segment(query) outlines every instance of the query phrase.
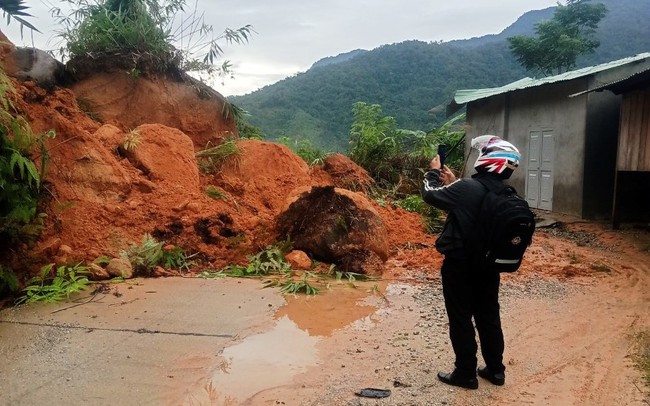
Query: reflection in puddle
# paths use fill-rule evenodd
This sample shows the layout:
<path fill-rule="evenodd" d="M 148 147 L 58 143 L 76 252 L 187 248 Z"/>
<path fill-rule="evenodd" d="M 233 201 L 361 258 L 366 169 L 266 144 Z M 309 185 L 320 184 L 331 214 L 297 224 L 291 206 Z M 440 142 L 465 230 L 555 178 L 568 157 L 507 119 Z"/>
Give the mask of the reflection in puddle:
<path fill-rule="evenodd" d="M 287 304 L 278 310 L 276 317 L 288 317 L 302 330 L 306 331 L 313 336 L 330 336 L 335 330 L 340 329 L 362 319 L 371 320 L 371 316 L 377 309 L 373 306 L 359 303 L 373 294 L 366 289 L 361 287 L 356 289 L 345 285 L 338 288 L 332 288 L 332 291 L 313 296 L 307 296 L 303 295 L 286 297 Z"/>
<path fill-rule="evenodd" d="M 262 390 L 291 383 L 294 376 L 304 371 L 310 366 L 316 364 L 317 358 L 315 346 L 319 339 L 298 328 L 295 323 L 285 316 L 279 319 L 271 331 L 246 338 L 242 343 L 225 349 L 222 356 L 225 361 L 224 365 L 213 374 L 211 386 L 214 394 L 219 397 L 217 404 L 239 404 Z"/>

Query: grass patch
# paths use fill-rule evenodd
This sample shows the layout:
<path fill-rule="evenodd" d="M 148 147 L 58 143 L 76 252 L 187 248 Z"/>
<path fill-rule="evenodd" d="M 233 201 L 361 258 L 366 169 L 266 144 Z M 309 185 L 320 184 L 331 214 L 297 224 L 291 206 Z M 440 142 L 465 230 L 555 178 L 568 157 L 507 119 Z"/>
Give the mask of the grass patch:
<path fill-rule="evenodd" d="M 228 158 L 232 156 L 236 156 L 239 152 L 239 148 L 237 147 L 236 140 L 233 139 L 224 141 L 222 144 L 214 147 L 210 147 L 196 153 L 195 155 L 198 161 L 200 170 L 204 173 L 213 173 L 217 172 Z"/>
<path fill-rule="evenodd" d="M 222 199 L 222 200 L 226 198 L 226 194 L 220 189 L 214 186 L 208 186 L 206 189 L 206 194 L 209 198 L 217 200 L 218 199 Z"/>

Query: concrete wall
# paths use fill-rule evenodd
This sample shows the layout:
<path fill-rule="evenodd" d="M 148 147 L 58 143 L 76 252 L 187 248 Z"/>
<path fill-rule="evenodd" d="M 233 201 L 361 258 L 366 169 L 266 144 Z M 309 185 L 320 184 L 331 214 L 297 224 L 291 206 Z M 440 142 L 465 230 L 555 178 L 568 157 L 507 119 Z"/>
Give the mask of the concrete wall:
<path fill-rule="evenodd" d="M 562 82 L 511 93 L 508 139 L 519 147 L 522 153 L 521 167 L 513 181 L 519 190 L 525 191 L 525 183 L 528 161 L 529 137 L 530 131 L 552 131 L 554 135 L 553 192 L 552 211 L 582 216 L 583 201 L 582 196 L 584 169 L 583 167 L 586 125 L 587 95 L 569 99 L 569 95 L 586 89 L 586 79 L 577 79 L 569 82 Z"/>
<path fill-rule="evenodd" d="M 568 95 L 585 90 L 586 79 L 577 80 L 521 90 L 471 103 L 467 106 L 467 119 L 469 126 L 467 133 L 468 140 L 479 135 L 488 134 L 498 135 L 514 144 L 522 153 L 522 161 L 509 182 L 516 188 L 521 195 L 525 195 L 525 191 L 530 131 L 553 130 L 555 142 L 553 204 L 553 211 L 582 216 L 583 162 L 584 154 L 587 95 L 569 99 Z M 473 173 L 473 164 L 477 153 L 473 152 L 468 162 L 466 173 Z"/>
<path fill-rule="evenodd" d="M 467 105 L 466 116 L 466 121 L 468 125 L 466 132 L 465 155 L 467 159 L 464 172 L 466 176 L 476 173 L 473 167 L 478 154 L 475 150 L 470 150 L 470 140 L 476 137 L 488 134 L 495 135 L 502 137 L 505 132 L 506 116 L 505 116 L 507 109 L 505 109 L 506 95 L 499 95 L 486 99 L 478 100 Z"/>

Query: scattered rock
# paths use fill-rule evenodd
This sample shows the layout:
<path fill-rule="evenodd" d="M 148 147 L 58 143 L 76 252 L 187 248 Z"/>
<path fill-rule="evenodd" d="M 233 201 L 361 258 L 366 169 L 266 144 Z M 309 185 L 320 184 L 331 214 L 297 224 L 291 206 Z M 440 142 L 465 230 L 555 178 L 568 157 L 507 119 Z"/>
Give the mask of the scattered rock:
<path fill-rule="evenodd" d="M 121 277 L 125 279 L 133 278 L 133 269 L 131 264 L 128 259 L 122 258 L 112 258 L 106 267 L 106 271 L 113 277 Z"/>
<path fill-rule="evenodd" d="M 64 255 L 68 255 L 72 254 L 73 250 L 70 246 L 61 244 L 58 249 L 59 254 Z"/>
<path fill-rule="evenodd" d="M 159 266 L 157 266 L 152 270 L 151 275 L 153 277 L 167 277 L 176 276 L 179 275 L 175 272 L 168 270 L 165 269 Z"/>
<path fill-rule="evenodd" d="M 291 264 L 292 268 L 302 270 L 310 269 L 313 263 L 307 254 L 303 251 L 297 250 L 293 250 L 285 255 L 285 260 Z"/>
<path fill-rule="evenodd" d="M 52 238 L 38 244 L 34 251 L 35 255 L 42 256 L 50 257 L 56 255 L 59 251 L 60 245 L 61 247 L 62 242 L 60 238 Z"/>
<path fill-rule="evenodd" d="M 87 275 L 89 280 L 97 281 L 106 280 L 111 278 L 111 276 L 106 269 L 95 263 L 91 263 L 88 267 L 88 275 Z"/>

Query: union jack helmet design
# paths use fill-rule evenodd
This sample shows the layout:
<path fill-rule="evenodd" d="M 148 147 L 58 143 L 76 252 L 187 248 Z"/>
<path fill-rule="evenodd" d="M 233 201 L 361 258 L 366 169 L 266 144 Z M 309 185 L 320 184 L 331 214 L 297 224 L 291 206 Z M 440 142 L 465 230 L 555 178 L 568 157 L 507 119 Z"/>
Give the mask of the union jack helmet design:
<path fill-rule="evenodd" d="M 517 148 L 512 144 L 494 135 L 482 135 L 471 140 L 471 147 L 479 151 L 479 155 L 474 165 L 477 172 L 489 172 L 498 174 L 505 179 L 508 179 L 516 168 L 518 167 L 521 156 Z"/>

